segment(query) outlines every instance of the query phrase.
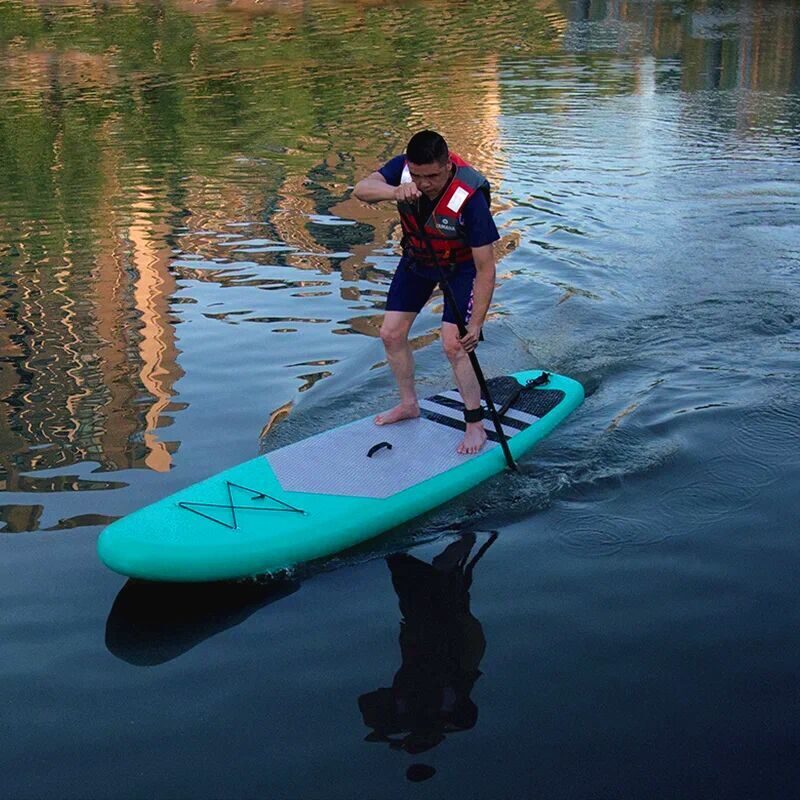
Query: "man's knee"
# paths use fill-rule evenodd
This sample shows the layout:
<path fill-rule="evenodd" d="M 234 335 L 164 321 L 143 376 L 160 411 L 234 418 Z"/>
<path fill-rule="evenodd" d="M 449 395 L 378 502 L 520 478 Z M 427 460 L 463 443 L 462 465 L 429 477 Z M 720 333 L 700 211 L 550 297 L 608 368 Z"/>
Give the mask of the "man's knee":
<path fill-rule="evenodd" d="M 386 349 L 392 350 L 404 347 L 408 340 L 408 329 L 404 326 L 389 325 L 383 324 L 380 330 L 380 337 Z"/>
<path fill-rule="evenodd" d="M 445 334 L 442 338 L 442 343 L 443 349 L 446 355 L 451 362 L 455 362 L 466 356 L 466 351 L 464 351 L 458 338 L 457 335 L 449 334 Z"/>

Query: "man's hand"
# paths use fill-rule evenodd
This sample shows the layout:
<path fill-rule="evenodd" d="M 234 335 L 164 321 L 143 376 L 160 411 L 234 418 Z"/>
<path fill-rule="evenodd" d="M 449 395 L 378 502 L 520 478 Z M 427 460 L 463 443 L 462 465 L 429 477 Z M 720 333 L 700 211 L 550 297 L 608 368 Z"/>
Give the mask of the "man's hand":
<path fill-rule="evenodd" d="M 467 331 L 465 335 L 459 338 L 459 340 L 464 350 L 469 353 L 475 350 L 478 345 L 481 331 L 481 325 L 471 322 L 467 326 Z"/>
<path fill-rule="evenodd" d="M 398 202 L 414 202 L 421 196 L 421 192 L 413 181 L 407 183 L 403 183 L 394 188 L 394 199 Z"/>
<path fill-rule="evenodd" d="M 384 201 L 407 202 L 414 202 L 420 197 L 422 193 L 413 181 L 395 187 L 388 184 L 382 174 L 376 171 L 372 173 L 366 178 L 358 182 L 354 188 L 353 195 L 362 202 L 373 203 Z"/>

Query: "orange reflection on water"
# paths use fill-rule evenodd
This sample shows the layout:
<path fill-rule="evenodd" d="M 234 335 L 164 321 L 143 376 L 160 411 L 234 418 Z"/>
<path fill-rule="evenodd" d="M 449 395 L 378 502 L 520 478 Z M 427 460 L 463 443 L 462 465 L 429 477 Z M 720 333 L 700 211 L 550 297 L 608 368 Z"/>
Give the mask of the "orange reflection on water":
<path fill-rule="evenodd" d="M 168 318 L 169 310 L 168 299 L 175 291 L 175 282 L 169 271 L 170 250 L 164 241 L 171 228 L 162 223 L 152 223 L 149 212 L 153 210 L 149 189 L 140 186 L 141 199 L 135 206 L 134 217 L 128 231 L 128 237 L 133 247 L 133 260 L 138 272 L 133 289 L 134 302 L 142 323 L 138 348 L 142 366 L 139 373 L 143 386 L 154 399 L 145 413 L 144 443 L 148 451 L 144 461 L 148 467 L 159 472 L 167 471 L 172 463 L 172 455 L 156 433 L 162 415 L 173 397 L 172 387 L 180 374 L 176 365 L 177 351 L 174 340 L 174 327 Z"/>

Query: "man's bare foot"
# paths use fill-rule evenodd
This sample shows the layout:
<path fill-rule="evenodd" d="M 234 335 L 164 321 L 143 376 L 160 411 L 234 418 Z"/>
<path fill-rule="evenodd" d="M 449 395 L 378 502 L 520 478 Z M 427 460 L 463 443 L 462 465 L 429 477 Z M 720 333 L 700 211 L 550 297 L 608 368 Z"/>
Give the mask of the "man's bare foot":
<path fill-rule="evenodd" d="M 477 453 L 481 450 L 487 439 L 487 435 L 482 422 L 466 423 L 466 428 L 465 437 L 457 449 L 458 454 L 473 454 Z"/>
<path fill-rule="evenodd" d="M 401 403 L 385 413 L 377 415 L 374 419 L 375 424 L 380 425 L 385 425 L 394 423 L 402 420 L 415 418 L 420 416 L 420 412 L 419 405 L 415 402 L 411 403 Z"/>

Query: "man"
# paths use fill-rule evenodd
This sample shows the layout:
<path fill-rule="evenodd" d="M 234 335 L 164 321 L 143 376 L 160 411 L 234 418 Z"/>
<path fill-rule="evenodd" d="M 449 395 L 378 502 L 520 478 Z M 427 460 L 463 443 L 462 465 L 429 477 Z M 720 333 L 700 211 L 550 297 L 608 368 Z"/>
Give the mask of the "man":
<path fill-rule="evenodd" d="M 403 230 L 403 254 L 390 286 L 381 334 L 388 360 L 399 389 L 400 403 L 374 420 L 380 426 L 420 415 L 414 379 L 414 362 L 408 336 L 413 322 L 441 280 L 443 269 L 467 331 L 466 336 L 460 336 L 457 323 L 458 316 L 446 291 L 441 333 L 444 350 L 452 366 L 456 383 L 465 407 L 465 435 L 457 449 L 460 454 L 478 453 L 486 441 L 479 383 L 467 355 L 477 347 L 494 288 L 496 271 L 492 243 L 500 238 L 489 208 L 489 185 L 485 177 L 449 150 L 444 138 L 434 131 L 424 130 L 414 135 L 408 143 L 405 155 L 396 156 L 356 185 L 354 195 L 364 202 L 396 201 Z"/>

